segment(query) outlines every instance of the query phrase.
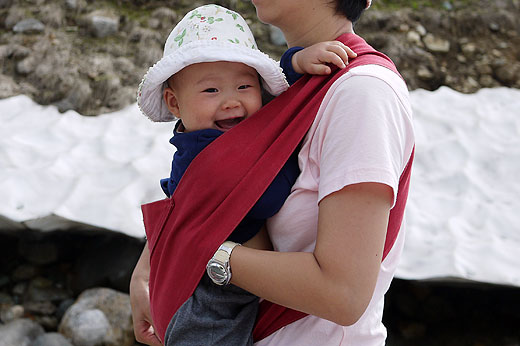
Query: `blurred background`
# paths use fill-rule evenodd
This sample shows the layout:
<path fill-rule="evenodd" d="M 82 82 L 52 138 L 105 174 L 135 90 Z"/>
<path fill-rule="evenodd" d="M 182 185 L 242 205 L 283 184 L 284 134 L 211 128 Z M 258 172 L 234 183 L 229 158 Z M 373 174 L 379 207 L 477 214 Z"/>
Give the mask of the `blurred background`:
<path fill-rule="evenodd" d="M 171 124 L 154 126 L 148 121 L 141 122 L 135 105 L 136 89 L 147 69 L 162 57 L 162 47 L 170 31 L 188 10 L 211 1 L 175 1 L 0 0 L 0 346 L 39 345 L 134 345 L 128 298 L 128 281 L 144 243 L 144 232 L 140 226 L 139 205 L 162 197 L 157 181 L 169 173 Z M 518 183 L 514 180 L 519 157 L 520 109 L 520 0 L 403 1 L 376 0 L 355 27 L 356 32 L 393 59 L 410 89 L 418 119 L 418 135 L 433 130 L 417 143 L 424 148 L 439 139 L 451 145 L 449 133 L 461 141 L 423 158 L 417 169 L 417 177 L 426 179 L 435 170 L 426 165 L 436 159 L 455 167 L 463 160 L 479 162 L 477 169 L 489 175 L 491 180 L 511 179 L 513 185 L 488 185 L 453 173 L 447 186 L 458 194 L 452 197 L 466 223 L 481 233 L 472 233 L 463 250 L 444 251 L 460 241 L 459 228 L 448 221 L 452 208 L 439 196 L 430 199 L 423 187 L 432 181 L 419 182 L 410 209 L 410 247 L 419 248 L 427 243 L 430 256 L 419 261 L 411 248 L 388 294 L 384 316 L 389 346 L 436 345 L 509 346 L 520 345 L 520 303 L 519 218 L 513 215 L 518 206 Z M 286 49 L 284 37 L 277 29 L 259 22 L 250 1 L 213 1 L 241 13 L 249 23 L 260 49 L 278 59 Z M 477 208 L 468 211 L 460 206 L 471 204 L 457 186 L 480 186 Z M 437 219 L 445 217 L 446 223 L 435 223 L 421 212 L 435 203 L 443 205 Z M 456 269 L 434 272 L 428 259 L 448 258 Z M 479 142 L 469 141 L 478 123 L 486 125 L 476 133 L 488 135 Z M 500 145 L 488 156 L 484 155 L 486 145 Z M 103 190 L 95 183 L 108 180 L 111 187 Z M 463 127 L 437 126 L 451 121 Z M 451 236 L 429 238 L 446 230 Z M 429 106 L 433 114 L 420 112 Z"/>

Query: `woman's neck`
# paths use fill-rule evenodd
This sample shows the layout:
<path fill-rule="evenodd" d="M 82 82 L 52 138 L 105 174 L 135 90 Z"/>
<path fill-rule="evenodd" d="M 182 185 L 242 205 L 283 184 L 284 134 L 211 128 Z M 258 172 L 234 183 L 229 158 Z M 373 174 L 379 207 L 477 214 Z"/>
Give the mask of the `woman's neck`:
<path fill-rule="evenodd" d="M 349 20 L 342 16 L 337 15 L 327 16 L 324 15 L 323 18 L 315 17 L 315 20 L 306 22 L 292 28 L 287 26 L 285 27 L 281 26 L 280 28 L 283 32 L 289 47 L 298 46 L 307 47 L 319 42 L 335 40 L 339 36 L 346 33 L 354 33 L 353 26 Z"/>

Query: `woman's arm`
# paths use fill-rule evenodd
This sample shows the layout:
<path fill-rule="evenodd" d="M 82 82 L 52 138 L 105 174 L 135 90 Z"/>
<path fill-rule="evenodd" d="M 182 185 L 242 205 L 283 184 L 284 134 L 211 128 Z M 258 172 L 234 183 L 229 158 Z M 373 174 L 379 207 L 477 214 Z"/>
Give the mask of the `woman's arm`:
<path fill-rule="evenodd" d="M 381 263 L 389 214 L 393 199 L 392 187 L 377 183 L 361 183 L 347 186 L 340 190 L 325 197 L 319 204 L 318 231 L 316 247 L 313 253 L 290 253 L 261 251 L 240 247 L 235 248 L 231 257 L 232 283 L 272 302 L 314 315 L 342 325 L 353 325 L 366 310 L 374 290 Z"/>
<path fill-rule="evenodd" d="M 162 344 L 159 339 L 155 334 L 152 320 L 150 312 L 150 307 L 149 286 L 148 286 L 150 270 L 150 256 L 148 244 L 146 243 L 142 253 L 134 269 L 130 283 L 130 299 L 132 311 L 133 323 L 135 337 L 138 342 L 153 346 L 161 346 Z"/>

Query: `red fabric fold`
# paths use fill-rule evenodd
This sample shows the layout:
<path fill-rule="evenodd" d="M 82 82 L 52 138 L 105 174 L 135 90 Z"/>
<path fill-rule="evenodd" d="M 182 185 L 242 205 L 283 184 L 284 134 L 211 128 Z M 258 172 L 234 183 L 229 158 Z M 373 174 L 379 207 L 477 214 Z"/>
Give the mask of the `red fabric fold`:
<path fill-rule="evenodd" d="M 196 157 L 189 166 L 171 198 L 143 205 L 143 216 L 150 252 L 150 291 L 151 311 L 157 335 L 163 340 L 167 325 L 175 312 L 192 294 L 205 271 L 205 266 L 220 244 L 224 242 L 264 192 L 292 153 L 303 139 L 314 119 L 322 100 L 332 83 L 350 68 L 367 64 L 378 64 L 397 72 L 392 62 L 384 55 L 376 51 L 357 35 L 346 34 L 337 38 L 358 53 L 358 57 L 352 60 L 346 69 L 338 70 L 328 76 L 304 76 L 288 90 L 265 106 L 256 114 L 219 137 Z M 280 327 L 275 321 L 292 322 L 306 315 L 280 306 L 270 306 L 265 302 L 255 330 L 257 340 Z"/>

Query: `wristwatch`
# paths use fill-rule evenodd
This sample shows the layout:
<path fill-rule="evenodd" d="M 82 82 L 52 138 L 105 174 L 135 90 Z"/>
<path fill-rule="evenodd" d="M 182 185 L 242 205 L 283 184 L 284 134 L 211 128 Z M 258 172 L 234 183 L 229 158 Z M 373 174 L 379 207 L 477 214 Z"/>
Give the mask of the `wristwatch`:
<path fill-rule="evenodd" d="M 215 284 L 220 285 L 226 285 L 230 282 L 231 278 L 231 270 L 229 261 L 232 252 L 235 247 L 241 245 L 231 241 L 225 241 L 219 248 L 215 253 L 208 263 L 206 267 L 207 274 Z"/>

